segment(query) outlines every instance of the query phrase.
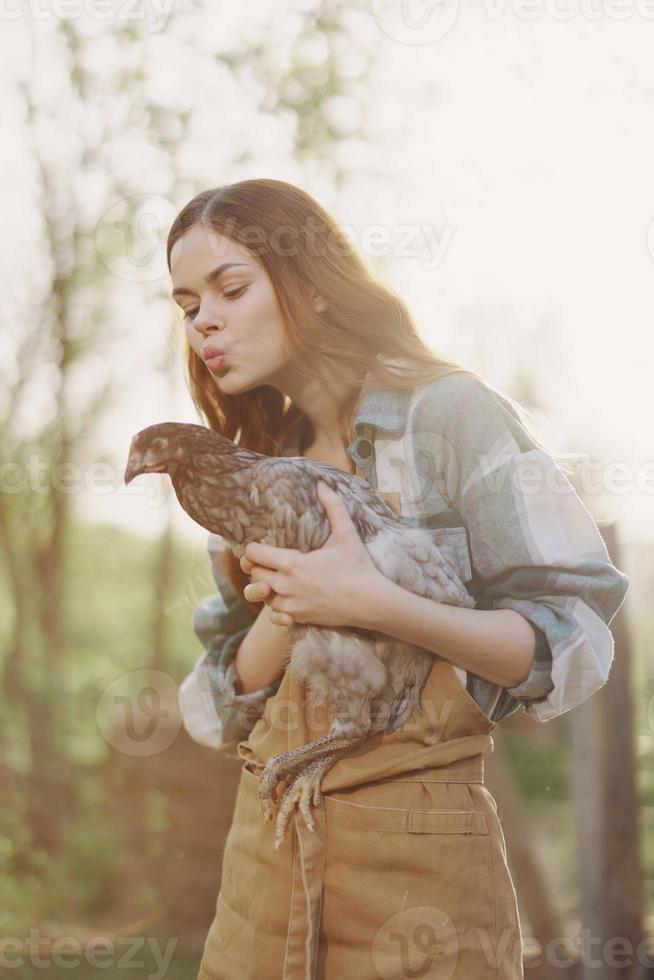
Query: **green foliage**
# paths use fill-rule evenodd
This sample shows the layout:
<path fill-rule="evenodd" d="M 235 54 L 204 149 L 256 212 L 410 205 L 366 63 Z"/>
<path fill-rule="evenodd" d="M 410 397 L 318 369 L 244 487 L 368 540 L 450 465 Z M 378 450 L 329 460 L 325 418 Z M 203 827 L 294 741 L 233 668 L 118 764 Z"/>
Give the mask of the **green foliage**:
<path fill-rule="evenodd" d="M 88 773 L 80 782 L 80 804 L 76 813 L 69 818 L 64 825 L 60 850 L 54 855 L 34 845 L 29 828 L 26 799 L 17 793 L 3 800 L 0 810 L 0 930 L 3 935 L 26 935 L 31 923 L 45 921 L 73 921 L 86 918 L 111 905 L 118 880 L 119 867 L 117 859 L 123 845 L 121 829 L 107 816 L 106 791 L 98 774 Z"/>
<path fill-rule="evenodd" d="M 90 921 L 120 903 L 117 887 L 128 839 L 110 812 L 110 791 L 104 776 L 109 749 L 99 729 L 96 717 L 97 702 L 106 686 L 123 673 L 150 664 L 153 607 L 153 581 L 159 542 L 139 538 L 113 526 L 76 524 L 67 529 L 64 596 L 65 655 L 56 678 L 40 678 L 39 685 L 50 698 L 40 703 L 53 712 L 62 769 L 76 783 L 70 788 L 74 802 L 61 827 L 60 847 L 54 855 L 33 844 L 28 814 L 30 741 L 27 734 L 25 705 L 9 703 L 5 693 L 0 693 L 0 709 L 12 747 L 4 750 L 2 762 L 11 775 L 11 785 L 17 787 L 0 802 L 0 926 L 3 935 L 26 936 L 31 923 L 47 921 L 72 923 Z M 193 609 L 201 597 L 215 590 L 206 551 L 174 540 L 172 549 L 173 575 L 164 610 L 165 648 L 171 655 L 163 668 L 179 683 L 203 649 L 192 633 Z M 155 790 L 147 794 L 148 850 L 153 858 L 160 854 L 165 818 L 162 801 Z M 10 602 L 6 578 L 0 575 L 0 617 L 6 624 Z M 146 881 L 139 898 L 148 906 Z"/>
<path fill-rule="evenodd" d="M 44 885 L 50 874 L 49 862 L 46 854 L 32 848 L 30 835 L 25 818 L 25 801 L 5 795 L 0 806 L 0 934 L 6 936 L 19 936 L 24 934 L 25 926 L 35 914 Z"/>
<path fill-rule="evenodd" d="M 532 741 L 521 736 L 519 732 L 506 734 L 505 742 L 508 754 L 521 796 L 527 801 L 552 800 L 566 800 L 569 796 L 569 778 L 570 750 L 568 745 L 562 744 L 535 745 Z"/>
<path fill-rule="evenodd" d="M 67 676 L 69 709 L 66 714 L 66 731 L 71 758 L 81 764 L 92 764 L 106 757 L 106 746 L 97 728 L 96 713 L 98 699 L 104 689 L 122 673 L 151 665 L 151 637 L 153 610 L 153 573 L 156 566 L 158 542 L 137 538 L 111 525 L 77 525 L 72 528 L 69 538 L 70 554 L 66 617 L 69 651 Z M 192 630 L 193 611 L 200 598 L 215 589 L 205 548 L 191 548 L 175 540 L 172 553 L 173 569 L 172 584 L 165 600 L 164 627 L 169 660 L 163 667 L 177 683 L 182 680 L 202 649 Z"/>
<path fill-rule="evenodd" d="M 73 909 L 82 909 L 86 915 L 92 916 L 113 903 L 119 881 L 119 865 L 116 859 L 124 845 L 123 829 L 107 816 L 108 793 L 99 774 L 91 772 L 78 784 L 81 798 L 78 813 L 66 823 L 62 855 L 65 865 L 67 895 Z"/>

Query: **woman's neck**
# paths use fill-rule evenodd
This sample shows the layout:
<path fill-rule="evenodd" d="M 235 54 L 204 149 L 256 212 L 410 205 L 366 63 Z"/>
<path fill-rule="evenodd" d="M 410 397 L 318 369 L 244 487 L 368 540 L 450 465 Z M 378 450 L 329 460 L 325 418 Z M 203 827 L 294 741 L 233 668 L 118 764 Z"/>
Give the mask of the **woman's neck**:
<path fill-rule="evenodd" d="M 357 468 L 346 451 L 347 447 L 341 442 L 339 446 L 328 445 L 315 438 L 311 439 L 311 424 L 307 418 L 301 432 L 299 450 L 299 454 L 306 458 L 316 459 L 330 464 L 346 472 L 355 473 Z"/>

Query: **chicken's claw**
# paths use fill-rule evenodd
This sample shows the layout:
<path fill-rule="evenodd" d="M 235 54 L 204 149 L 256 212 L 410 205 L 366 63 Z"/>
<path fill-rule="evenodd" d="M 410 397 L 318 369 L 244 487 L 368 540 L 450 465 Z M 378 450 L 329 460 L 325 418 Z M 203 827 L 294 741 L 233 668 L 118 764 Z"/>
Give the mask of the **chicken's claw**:
<path fill-rule="evenodd" d="M 261 801 L 261 807 L 265 822 L 269 822 L 272 821 L 275 811 L 275 806 L 273 802 L 269 799 L 265 799 Z"/>
<path fill-rule="evenodd" d="M 310 821 L 308 797 L 313 790 L 313 804 L 319 806 L 322 801 L 320 782 L 323 775 L 333 764 L 339 754 L 350 749 L 365 739 L 366 734 L 359 734 L 349 738 L 342 735 L 329 735 L 285 753 L 274 755 L 269 758 L 260 774 L 258 794 L 264 818 L 267 822 L 271 821 L 275 805 L 275 791 L 280 781 L 289 781 L 290 784 L 281 798 L 277 826 L 278 830 L 276 841 L 283 839 L 289 811 L 298 797 L 296 793 L 302 794 L 303 780 L 309 780 L 307 794 L 300 797 L 301 801 L 300 807 L 308 827 Z"/>
<path fill-rule="evenodd" d="M 320 806 L 322 802 L 322 797 L 320 786 L 323 775 L 332 765 L 337 756 L 331 755 L 313 761 L 295 780 L 287 789 L 280 803 L 277 819 L 274 846 L 277 851 L 284 838 L 292 811 L 296 802 L 308 830 L 314 832 L 315 828 L 309 807 L 311 803 L 315 806 Z"/>
<path fill-rule="evenodd" d="M 282 753 L 269 758 L 259 778 L 258 794 L 264 819 L 268 822 L 273 818 L 275 807 L 275 791 L 280 781 L 288 774 L 288 769 L 293 775 L 297 771 L 288 757 L 291 753 Z"/>

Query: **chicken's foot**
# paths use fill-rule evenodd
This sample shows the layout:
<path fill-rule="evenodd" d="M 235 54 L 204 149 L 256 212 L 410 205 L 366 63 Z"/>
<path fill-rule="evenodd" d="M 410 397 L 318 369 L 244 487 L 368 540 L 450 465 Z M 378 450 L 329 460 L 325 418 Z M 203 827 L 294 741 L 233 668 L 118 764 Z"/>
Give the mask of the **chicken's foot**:
<path fill-rule="evenodd" d="M 339 735 L 327 735 L 315 741 L 306 744 L 288 752 L 275 755 L 269 758 L 261 774 L 258 793 L 264 817 L 267 821 L 272 820 L 275 809 L 273 795 L 279 781 L 286 776 L 295 776 L 318 757 L 323 756 L 340 749 L 347 750 L 365 739 L 366 735 L 360 735 L 349 738 Z"/>
<path fill-rule="evenodd" d="M 336 758 L 336 753 L 313 761 L 308 767 L 298 774 L 295 780 L 287 789 L 280 802 L 277 818 L 274 846 L 277 851 L 285 836 L 288 824 L 296 803 L 303 817 L 308 830 L 312 832 L 315 830 L 309 807 L 310 805 L 319 806 L 322 801 L 320 786 L 323 775 L 333 764 Z"/>

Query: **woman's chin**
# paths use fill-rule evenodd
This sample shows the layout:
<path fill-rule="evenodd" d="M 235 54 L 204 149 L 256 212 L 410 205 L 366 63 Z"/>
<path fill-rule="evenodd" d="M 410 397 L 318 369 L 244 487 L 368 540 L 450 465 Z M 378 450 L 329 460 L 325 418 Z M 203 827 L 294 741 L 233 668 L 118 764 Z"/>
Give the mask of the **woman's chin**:
<path fill-rule="evenodd" d="M 217 382 L 221 382 L 234 374 L 234 369 L 229 367 L 230 366 L 226 366 L 217 370 L 208 370 L 214 380 Z"/>
<path fill-rule="evenodd" d="M 232 395 L 240 394 L 250 390 L 255 386 L 245 383 L 236 376 L 233 370 L 226 370 L 218 373 L 211 373 L 215 383 L 224 393 Z"/>

